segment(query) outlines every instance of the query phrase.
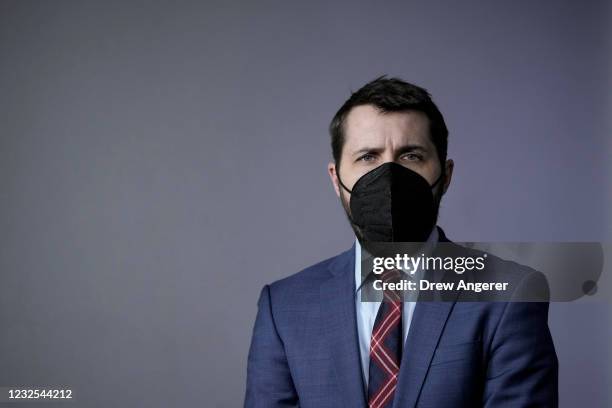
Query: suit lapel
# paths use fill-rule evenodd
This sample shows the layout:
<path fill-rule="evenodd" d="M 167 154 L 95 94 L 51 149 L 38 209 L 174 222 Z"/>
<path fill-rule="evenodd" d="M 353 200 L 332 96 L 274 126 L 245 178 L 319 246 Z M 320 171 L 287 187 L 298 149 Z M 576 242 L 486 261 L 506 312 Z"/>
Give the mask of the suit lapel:
<path fill-rule="evenodd" d="M 361 372 L 361 364 L 356 323 L 354 270 L 354 247 L 337 257 L 330 265 L 331 278 L 321 284 L 320 290 L 322 333 L 331 352 L 337 379 L 340 389 L 343 406 L 358 407 L 365 408 L 366 404 L 364 390 L 364 385 Z"/>
<path fill-rule="evenodd" d="M 394 400 L 394 407 L 413 407 L 416 403 L 436 347 L 447 319 L 455 302 L 434 302 L 427 301 L 417 303 L 412 320 L 406 342 L 404 346 L 400 372 L 398 380 L 398 384 Z"/>
<path fill-rule="evenodd" d="M 415 406 L 436 348 L 449 315 L 452 310 L 456 300 L 456 293 L 453 300 L 443 301 L 423 301 L 417 302 L 404 348 L 397 388 L 394 399 L 393 407 L 411 407 Z M 439 237 L 439 242 L 450 243 L 442 229 L 438 227 Z M 439 281 L 443 275 L 435 272 L 429 275 L 434 281 Z"/>

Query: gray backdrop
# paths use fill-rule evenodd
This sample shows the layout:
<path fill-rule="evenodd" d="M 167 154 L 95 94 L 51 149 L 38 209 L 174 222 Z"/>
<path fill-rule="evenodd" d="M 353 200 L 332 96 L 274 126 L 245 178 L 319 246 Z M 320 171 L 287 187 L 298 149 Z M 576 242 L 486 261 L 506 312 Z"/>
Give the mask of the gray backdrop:
<path fill-rule="evenodd" d="M 454 182 L 443 203 L 440 223 L 452 240 L 511 241 L 611 240 L 612 234 L 611 119 L 610 6 L 604 1 L 522 1 L 252 2 L 220 1 L 214 2 L 0 1 L 0 386 L 72 386 L 79 407 L 138 406 L 237 407 L 243 402 L 247 351 L 261 286 L 350 247 L 353 238 L 324 170 L 330 157 L 327 123 L 351 91 L 382 73 L 399 76 L 428 88 L 445 115 L 450 131 L 449 153 L 456 163 Z M 609 305 L 552 304 L 550 322 L 560 360 L 560 393 L 564 407 L 610 405 L 612 321 Z"/>

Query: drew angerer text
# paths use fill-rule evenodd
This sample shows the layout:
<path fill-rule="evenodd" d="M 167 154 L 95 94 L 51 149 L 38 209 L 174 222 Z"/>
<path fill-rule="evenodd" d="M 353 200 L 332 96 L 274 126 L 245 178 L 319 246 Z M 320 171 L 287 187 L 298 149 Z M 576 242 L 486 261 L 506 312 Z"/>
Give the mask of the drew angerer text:
<path fill-rule="evenodd" d="M 413 291 L 417 290 L 424 291 L 432 290 L 439 291 L 465 290 L 477 292 L 490 291 L 503 291 L 507 290 L 508 282 L 467 282 L 460 280 L 457 282 L 431 282 L 422 278 L 418 282 L 418 290 L 417 287 L 417 281 L 414 281 L 403 279 L 396 282 L 384 282 L 379 279 L 373 282 L 373 288 L 378 291 Z"/>

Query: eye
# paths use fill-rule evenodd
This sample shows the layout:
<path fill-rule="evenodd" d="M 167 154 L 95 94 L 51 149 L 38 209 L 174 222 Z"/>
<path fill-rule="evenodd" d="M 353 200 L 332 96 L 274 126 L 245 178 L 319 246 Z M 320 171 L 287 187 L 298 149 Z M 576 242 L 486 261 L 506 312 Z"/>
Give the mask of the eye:
<path fill-rule="evenodd" d="M 358 158 L 357 161 L 371 162 L 372 161 L 376 158 L 375 157 L 373 154 L 367 153 Z"/>
<path fill-rule="evenodd" d="M 401 158 L 408 161 L 420 161 L 424 158 L 423 157 L 421 154 L 415 153 L 407 153 L 403 155 L 402 154 Z"/>

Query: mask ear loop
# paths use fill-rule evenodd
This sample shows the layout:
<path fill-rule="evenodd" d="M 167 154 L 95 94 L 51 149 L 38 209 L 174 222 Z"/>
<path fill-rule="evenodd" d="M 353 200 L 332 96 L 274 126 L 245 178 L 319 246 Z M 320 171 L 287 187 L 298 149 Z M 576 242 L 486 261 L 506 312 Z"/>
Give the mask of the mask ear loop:
<path fill-rule="evenodd" d="M 336 173 L 340 186 L 350 194 L 352 195 L 352 190 L 348 189 L 341 180 L 338 168 L 339 167 L 335 164 Z M 355 222 L 352 216 L 348 210 L 346 214 L 348 218 L 351 223 L 359 228 L 361 228 L 361 226 Z M 344 201 L 342 198 L 340 200 Z"/>
<path fill-rule="evenodd" d="M 339 183 L 341 186 L 343 188 L 350 194 L 352 195 L 352 191 L 345 186 L 340 177 L 338 166 L 335 164 L 334 164 L 336 172 L 336 175 L 338 179 Z"/>
<path fill-rule="evenodd" d="M 442 172 L 436 181 L 430 186 L 432 190 L 433 189 L 437 186 L 437 185 L 442 179 L 444 175 L 444 172 Z"/>
<path fill-rule="evenodd" d="M 443 168 L 440 175 L 436 181 L 431 185 L 431 189 L 433 190 L 442 179 L 445 178 L 445 172 Z"/>

